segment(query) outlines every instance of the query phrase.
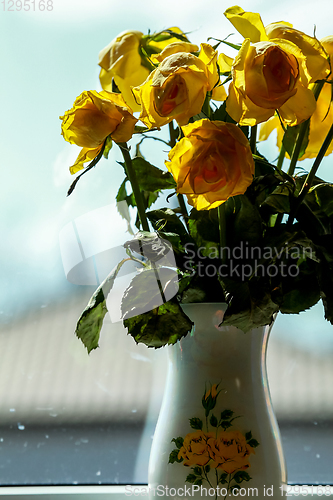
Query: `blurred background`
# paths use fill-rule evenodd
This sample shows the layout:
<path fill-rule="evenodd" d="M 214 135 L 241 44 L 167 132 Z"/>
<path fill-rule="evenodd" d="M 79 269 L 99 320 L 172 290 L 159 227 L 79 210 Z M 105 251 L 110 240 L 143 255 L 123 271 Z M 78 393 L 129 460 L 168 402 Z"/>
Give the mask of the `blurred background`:
<path fill-rule="evenodd" d="M 71 107 L 76 97 L 84 90 L 100 90 L 98 52 L 123 30 L 155 31 L 178 25 L 195 44 L 206 41 L 209 36 L 223 38 L 235 30 L 222 14 L 231 4 L 221 0 L 199 1 L 125 0 L 121 2 L 97 0 L 85 3 L 74 0 L 50 0 L 45 11 L 38 11 L 38 3 L 27 12 L 7 0 L 1 3 L 0 21 L 1 93 L 0 138 L 1 142 L 0 225 L 1 278 L 0 285 L 0 484 L 121 484 L 146 482 L 149 451 L 165 383 L 167 364 L 167 349 L 155 351 L 136 345 L 116 319 L 108 317 L 103 328 L 99 349 L 89 355 L 73 334 L 77 320 L 99 281 L 108 273 L 107 249 L 119 247 L 128 227 L 117 213 L 114 200 L 123 175 L 117 148 L 112 149 L 109 157 L 81 179 L 72 195 L 65 197 L 72 178 L 68 170 L 80 149 L 65 142 L 61 136 L 59 115 Z M 270 339 L 268 354 L 268 373 L 274 407 L 279 420 L 291 483 L 327 484 L 333 481 L 333 327 L 324 320 L 321 304 L 297 316 L 278 316 Z M 282 20 L 293 23 L 294 27 L 318 38 L 333 34 L 331 1 L 285 1 L 271 4 L 248 0 L 240 7 L 261 14 L 264 24 Z M 145 148 L 149 159 L 162 169 L 165 157 L 155 141 L 146 141 Z M 72 262 L 66 260 L 73 230 L 85 253 Z M 258 147 L 271 162 L 276 158 L 275 138 Z M 318 174 L 333 182 L 332 157 L 327 157 Z M 236 33 L 230 40 L 236 43 L 242 40 Z M 312 164 L 304 160 L 302 166 L 308 170 Z M 85 282 L 77 278 L 87 271 Z"/>

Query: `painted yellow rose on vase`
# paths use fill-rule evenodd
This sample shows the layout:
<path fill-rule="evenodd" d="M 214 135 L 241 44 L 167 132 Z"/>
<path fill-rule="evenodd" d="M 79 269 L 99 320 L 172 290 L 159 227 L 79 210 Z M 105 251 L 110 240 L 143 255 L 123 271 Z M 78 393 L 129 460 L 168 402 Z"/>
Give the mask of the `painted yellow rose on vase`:
<path fill-rule="evenodd" d="M 316 109 L 312 115 L 310 120 L 309 137 L 308 145 L 304 154 L 300 159 L 301 160 L 308 158 L 315 158 L 320 150 L 323 140 L 326 136 L 333 122 L 332 89 L 332 83 L 325 83 L 318 98 Z M 277 129 L 277 147 L 281 148 L 284 132 L 278 117 L 274 116 L 260 126 L 259 141 L 263 141 L 267 139 L 273 130 Z M 329 56 L 333 64 L 333 36 L 329 36 L 324 38 L 320 41 Z M 325 154 L 327 156 L 333 152 L 333 144 L 332 141 Z M 329 76 L 328 82 L 332 81 L 332 76 Z M 286 156 L 289 157 L 289 156 L 286 152 Z"/>
<path fill-rule="evenodd" d="M 101 67 L 100 76 L 100 80 L 103 90 L 112 91 L 112 77 L 127 103 L 133 111 L 139 111 L 140 107 L 134 99 L 131 89 L 132 86 L 138 86 L 144 82 L 152 69 L 147 60 L 145 61 L 141 56 L 140 49 L 148 44 L 151 50 L 158 52 L 164 49 L 167 45 L 178 40 L 165 32 L 160 33 L 161 41 L 154 41 L 152 37 L 145 36 L 141 31 L 125 31 L 121 33 L 106 46 L 99 54 L 99 59 L 98 63 Z M 173 27 L 169 30 L 179 34 L 183 33 L 178 27 Z"/>
<path fill-rule="evenodd" d="M 186 435 L 184 439 L 183 444 L 179 451 L 178 456 L 179 459 L 183 458 L 184 462 L 182 463 L 186 466 L 195 466 L 193 465 L 203 466 L 207 464 L 211 460 L 207 443 L 209 439 L 213 438 L 214 434 L 212 433 L 206 433 L 201 430 L 197 430 L 196 432 L 190 433 Z"/>
<path fill-rule="evenodd" d="M 70 169 L 72 175 L 84 168 L 83 164 L 94 159 L 98 155 L 107 136 L 111 135 L 111 138 L 116 142 L 127 142 L 132 136 L 137 119 L 132 115 L 132 111 L 125 103 L 121 95 L 104 91 L 99 93 L 96 91 L 84 91 L 75 101 L 73 107 L 62 116 L 62 134 L 65 140 L 83 148 L 74 164 Z"/>
<path fill-rule="evenodd" d="M 211 459 L 210 466 L 213 468 L 221 469 L 228 474 L 232 474 L 237 470 L 244 470 L 250 467 L 249 458 L 250 455 L 255 453 L 254 449 L 248 444 L 244 435 L 239 431 L 224 431 L 217 436 L 217 438 L 213 437 L 209 438 L 207 442 Z"/>
<path fill-rule="evenodd" d="M 186 125 L 191 117 L 200 113 L 207 91 L 212 90 L 219 80 L 217 69 L 217 52 L 208 44 L 202 44 L 199 57 L 187 52 L 177 52 L 165 58 L 142 85 L 133 89 L 136 100 L 141 103 L 142 109 L 139 119 L 149 128 L 155 127 L 159 128 L 175 119 L 179 125 Z"/>
<path fill-rule="evenodd" d="M 205 393 L 204 399 L 206 400 L 210 397 L 214 399 L 216 399 L 216 398 L 218 394 L 217 392 L 218 384 L 213 384 L 211 388 L 207 390 L 206 395 Z"/>
<path fill-rule="evenodd" d="M 287 125 L 295 125 L 309 118 L 317 107 L 309 84 L 321 78 L 325 78 L 329 72 L 329 67 L 326 54 L 322 46 L 316 39 L 294 29 L 287 23 L 274 23 L 265 28 L 259 14 L 247 12 L 237 6 L 226 10 L 225 15 L 245 38 L 245 39 L 232 67 L 232 82 L 229 88 L 229 95 L 227 101 L 227 111 L 233 119 L 244 125 L 252 126 L 268 119 L 278 110 L 282 118 Z"/>
<path fill-rule="evenodd" d="M 184 138 L 169 152 L 169 162 L 165 163 L 177 183 L 177 192 L 186 195 L 189 203 L 198 210 L 212 209 L 224 203 L 229 197 L 244 193 L 253 180 L 254 170 L 254 162 L 248 141 L 241 130 L 233 124 L 203 119 L 183 127 Z"/>

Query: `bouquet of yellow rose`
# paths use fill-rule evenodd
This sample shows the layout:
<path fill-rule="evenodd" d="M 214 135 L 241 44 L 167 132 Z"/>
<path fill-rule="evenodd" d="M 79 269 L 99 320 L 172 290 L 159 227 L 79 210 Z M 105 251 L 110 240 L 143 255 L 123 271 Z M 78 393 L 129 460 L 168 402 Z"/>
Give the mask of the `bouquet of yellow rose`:
<path fill-rule="evenodd" d="M 97 347 L 104 316 L 107 312 L 106 299 L 122 266 L 128 261 L 136 262 L 139 270 L 123 295 L 122 310 L 124 324 L 136 341 L 154 347 L 174 343 L 191 330 L 192 323 L 180 306 L 187 302 L 226 302 L 228 306 L 222 324 L 237 326 L 244 331 L 270 323 L 276 313 L 299 313 L 322 299 L 327 320 L 333 323 L 333 186 L 316 175 L 323 156 L 332 153 L 333 121 L 331 64 L 333 60 L 333 36 L 320 41 L 295 29 L 287 22 L 272 23 L 265 27 L 259 15 L 235 6 L 226 10 L 225 15 L 244 38 L 243 44 L 229 43 L 228 37 L 198 46 L 191 43 L 185 33 L 175 27 L 156 33 L 144 35 L 136 31 L 123 32 L 101 51 L 99 60 L 102 91 L 85 91 L 76 100 L 73 107 L 61 117 L 63 138 L 83 148 L 70 170 L 73 175 L 83 169 L 70 187 L 69 195 L 80 178 L 107 155 L 114 142 L 118 145 L 123 157 L 124 178 L 116 200 L 137 208 L 137 235 L 125 244 L 127 255 L 98 288 L 78 321 L 76 332 L 89 351 Z M 171 148 L 163 170 L 154 166 L 143 157 L 139 145 L 146 137 L 153 137 Z M 276 128 L 280 153 L 275 165 L 260 154 L 257 143 L 266 139 Z M 152 205 L 164 190 L 177 199 L 177 207 L 153 209 Z M 311 171 L 296 170 L 299 159 L 315 158 Z M 140 138 L 133 156 L 127 142 L 135 136 Z M 233 58 L 217 51 L 226 45 L 236 51 Z M 157 136 L 164 125 L 169 127 L 169 141 Z M 290 158 L 288 171 L 282 170 L 285 157 Z"/>

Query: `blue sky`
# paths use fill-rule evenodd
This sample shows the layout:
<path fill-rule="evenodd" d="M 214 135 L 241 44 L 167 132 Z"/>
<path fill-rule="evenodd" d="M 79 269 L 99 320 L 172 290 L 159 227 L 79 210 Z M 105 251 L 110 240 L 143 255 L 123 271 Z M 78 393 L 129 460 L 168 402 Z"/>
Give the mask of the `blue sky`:
<path fill-rule="evenodd" d="M 96 170 L 83 177 L 72 196 L 66 199 L 67 189 L 73 179 L 67 170 L 77 154 L 77 148 L 68 144 L 61 138 L 59 115 L 71 107 L 75 98 L 84 90 L 99 89 L 97 58 L 99 51 L 123 30 L 155 31 L 175 25 L 190 33 L 190 38 L 195 44 L 206 40 L 208 36 L 222 38 L 236 31 L 223 15 L 224 10 L 233 4 L 218 0 L 208 2 L 181 0 L 104 1 L 84 2 L 77 0 L 53 0 L 53 11 L 0 12 L 1 102 L 0 129 L 1 150 L 0 217 L 0 251 L 2 264 L 0 297 L 2 316 L 7 322 L 14 312 L 53 301 L 57 294 L 71 293 L 74 286 L 67 283 L 62 267 L 59 246 L 59 233 L 66 224 L 85 213 L 112 203 L 122 176 L 121 167 L 116 164 L 117 152 L 112 150 L 110 160 L 101 162 Z M 246 10 L 261 13 L 264 24 L 281 20 L 289 21 L 298 29 L 312 34 L 315 24 L 318 39 L 333 34 L 331 25 L 332 13 L 331 1 L 291 1 L 267 2 L 247 0 L 239 4 Z M 321 307 L 317 312 L 306 313 L 302 324 L 310 330 L 318 327 L 325 333 L 325 345 L 332 344 L 333 328 L 321 319 Z M 294 327 L 296 317 L 279 319 L 285 331 Z M 264 146 L 264 153 L 273 161 L 275 154 L 274 144 Z M 327 160 L 320 174 L 333 181 Z M 149 155 L 155 154 L 158 148 L 150 142 Z M 240 35 L 234 35 L 233 42 L 241 41 Z M 163 157 L 157 160 L 163 165 Z"/>

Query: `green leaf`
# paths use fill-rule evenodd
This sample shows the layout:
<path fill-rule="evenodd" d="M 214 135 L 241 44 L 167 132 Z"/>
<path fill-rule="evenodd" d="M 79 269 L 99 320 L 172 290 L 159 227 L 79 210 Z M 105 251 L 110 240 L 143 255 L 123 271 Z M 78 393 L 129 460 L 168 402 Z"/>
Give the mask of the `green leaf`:
<path fill-rule="evenodd" d="M 227 421 L 222 421 L 220 425 L 221 425 L 221 427 L 225 430 L 231 427 L 232 425 L 232 423 L 230 421 L 226 420 Z"/>
<path fill-rule="evenodd" d="M 213 255 L 216 256 L 219 254 L 219 227 L 218 223 L 217 210 L 213 209 L 208 211 L 197 211 L 196 209 L 192 209 L 188 222 L 190 234 L 198 247 L 200 247 L 201 253 L 204 257 Z"/>
<path fill-rule="evenodd" d="M 226 473 L 221 473 L 219 480 L 219 484 L 225 484 L 229 481 L 227 480 L 228 474 Z"/>
<path fill-rule="evenodd" d="M 205 472 L 208 473 L 209 473 L 211 468 L 210 465 L 206 465 L 205 468 Z"/>
<path fill-rule="evenodd" d="M 157 210 L 146 212 L 147 217 L 152 224 L 155 230 L 178 234 L 183 245 L 188 242 L 193 241 L 188 234 L 184 225 L 180 219 L 172 209 L 166 208 Z"/>
<path fill-rule="evenodd" d="M 183 445 L 184 439 L 181 437 L 177 437 L 179 438 L 175 438 L 170 442 L 174 442 L 177 448 L 180 449 Z"/>
<path fill-rule="evenodd" d="M 116 196 L 116 201 L 118 202 L 125 201 L 127 198 L 126 183 L 128 180 L 128 178 L 126 176 L 125 178 L 120 186 L 120 187 Z"/>
<path fill-rule="evenodd" d="M 299 269 L 300 273 L 299 275 L 288 279 L 282 280 L 282 295 L 280 307 L 281 312 L 285 314 L 297 314 L 310 308 L 320 300 L 320 288 L 318 282 L 317 275 L 314 267 L 314 272 L 311 274 L 301 274 L 302 264 Z"/>
<path fill-rule="evenodd" d="M 194 483 L 196 485 L 201 486 L 203 483 L 203 479 L 196 479 Z"/>
<path fill-rule="evenodd" d="M 161 170 L 151 164 L 142 157 L 136 157 L 132 159 L 133 167 L 135 170 L 139 185 L 141 190 L 145 191 L 154 192 L 158 191 L 162 189 L 176 189 L 176 184 L 171 173 Z"/>
<path fill-rule="evenodd" d="M 329 217 L 333 217 L 333 184 L 324 183 L 314 186 L 310 192 L 314 192 L 316 200 L 318 204 L 321 208 L 324 213 Z"/>
<path fill-rule="evenodd" d="M 184 313 L 177 302 L 171 300 L 148 312 L 124 320 L 124 326 L 128 328 L 128 333 L 134 338 L 137 343 L 143 343 L 149 347 L 158 348 L 168 344 L 174 344 L 192 330 L 193 323 Z"/>
<path fill-rule="evenodd" d="M 201 419 L 196 417 L 192 417 L 194 418 L 190 418 L 190 424 L 191 428 L 192 428 L 196 430 L 202 430 L 203 426 L 203 423 Z"/>
<path fill-rule="evenodd" d="M 130 259 L 123 259 L 112 271 L 99 287 L 97 289 L 91 298 L 87 306 L 82 313 L 77 323 L 75 334 L 82 342 L 87 349 L 89 353 L 98 347 L 99 337 L 105 315 L 108 311 L 106 305 L 106 297 L 113 287 L 114 281 L 123 264 Z"/>
<path fill-rule="evenodd" d="M 270 207 L 274 212 L 283 213 L 290 213 L 290 197 L 291 193 L 287 186 L 280 185 L 267 197 L 262 205 L 264 207 Z"/>
<path fill-rule="evenodd" d="M 232 410 L 229 410 L 227 409 L 222 412 L 221 413 L 221 420 L 226 420 L 232 418 L 232 417 L 234 413 Z"/>
<path fill-rule="evenodd" d="M 249 245 L 254 245 L 258 243 L 262 237 L 263 230 L 262 227 L 262 220 L 258 208 L 250 202 L 249 198 L 245 195 L 239 195 L 237 198 L 240 203 L 240 206 L 235 215 L 233 225 L 231 229 L 233 235 L 233 239 L 237 241 L 245 241 L 249 243 Z"/>
<path fill-rule="evenodd" d="M 195 467 L 192 468 L 192 469 L 195 475 L 196 474 L 197 476 L 201 476 L 202 475 L 202 471 L 201 467 L 197 466 Z"/>
<path fill-rule="evenodd" d="M 320 289 L 320 293 L 322 300 L 324 308 L 325 314 L 325 319 L 329 321 L 333 325 L 333 268 L 329 264 L 325 258 L 322 258 L 319 268 L 318 278 Z"/>
<path fill-rule="evenodd" d="M 292 156 L 293 151 L 295 145 L 297 141 L 299 131 L 302 125 L 302 124 L 291 127 L 289 126 L 288 126 L 283 138 L 283 144 L 289 156 Z M 299 158 L 304 154 L 309 142 L 309 128 L 308 128 L 303 140 L 298 159 Z"/>
<path fill-rule="evenodd" d="M 244 481 L 249 481 L 252 479 L 248 473 L 244 471 L 238 471 L 234 474 L 233 478 L 236 482 L 237 483 L 239 484 Z"/>
<path fill-rule="evenodd" d="M 212 427 L 217 427 L 218 423 L 218 421 L 215 415 L 211 415 L 210 419 L 210 423 Z"/>
<path fill-rule="evenodd" d="M 179 449 L 175 449 L 170 453 L 169 458 L 169 462 L 167 462 L 172 464 L 176 462 L 179 463 L 181 463 L 183 461 L 183 457 L 178 458 Z"/>
<path fill-rule="evenodd" d="M 239 328 L 245 333 L 254 328 L 272 323 L 275 313 L 279 311 L 279 306 L 272 300 L 270 291 L 265 286 L 263 280 L 244 282 L 237 282 L 233 280 L 229 280 L 223 279 L 228 295 L 228 307 L 223 319 L 223 325 L 234 326 Z"/>
<path fill-rule="evenodd" d="M 197 480 L 197 476 L 194 474 L 191 474 L 187 475 L 187 476 L 185 480 L 186 482 L 193 483 Z"/>
<path fill-rule="evenodd" d="M 125 249 L 129 248 L 132 252 L 136 252 L 146 259 L 148 259 L 153 262 L 157 262 L 161 259 L 170 256 L 170 260 L 167 261 L 171 266 L 173 263 L 173 255 L 171 245 L 170 243 L 156 233 L 145 231 L 138 231 L 132 239 L 124 243 Z M 153 285 L 156 284 L 156 274 L 150 270 L 147 272 L 146 270 L 144 275 L 138 275 L 137 280 L 148 280 L 151 275 L 153 278 Z"/>
<path fill-rule="evenodd" d="M 245 436 L 246 441 L 249 441 L 252 437 L 252 432 L 250 431 L 246 433 Z"/>
<path fill-rule="evenodd" d="M 255 439 L 250 439 L 248 442 L 249 446 L 253 447 L 251 448 L 257 448 L 255 447 L 259 446 L 259 442 Z"/>

